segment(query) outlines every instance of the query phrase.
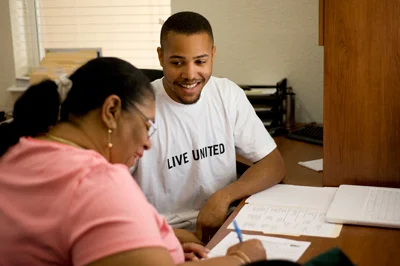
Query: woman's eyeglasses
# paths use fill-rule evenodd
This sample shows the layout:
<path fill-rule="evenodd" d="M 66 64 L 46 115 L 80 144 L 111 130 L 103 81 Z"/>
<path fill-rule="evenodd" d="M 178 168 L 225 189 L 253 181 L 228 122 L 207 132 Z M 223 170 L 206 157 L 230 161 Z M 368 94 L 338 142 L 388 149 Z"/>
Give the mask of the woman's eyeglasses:
<path fill-rule="evenodd" d="M 149 123 L 150 127 L 149 125 L 148 132 L 148 136 L 149 138 L 156 132 L 157 128 L 154 122 L 145 115 L 144 115 L 142 111 L 134 105 L 133 105 L 134 107 L 141 115 L 145 120 L 145 122 Z"/>

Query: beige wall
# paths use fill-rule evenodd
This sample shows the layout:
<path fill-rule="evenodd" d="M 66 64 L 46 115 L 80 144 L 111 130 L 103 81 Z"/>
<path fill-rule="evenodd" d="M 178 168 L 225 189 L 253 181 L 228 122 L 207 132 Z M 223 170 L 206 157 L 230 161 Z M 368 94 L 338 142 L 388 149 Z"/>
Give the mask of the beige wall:
<path fill-rule="evenodd" d="M 296 94 L 296 120 L 300 122 L 323 121 L 323 47 L 318 47 L 318 0 L 200 0 L 172 0 L 172 13 L 187 10 L 199 12 L 208 18 L 213 27 L 217 49 L 217 55 L 214 67 L 214 75 L 226 77 L 240 84 L 274 84 L 283 77 L 287 77 Z"/>
<path fill-rule="evenodd" d="M 217 55 L 214 67 L 214 75 L 226 77 L 240 84 L 273 84 L 284 77 L 288 77 L 289 85 L 293 87 L 296 93 L 296 120 L 300 122 L 316 121 L 322 123 L 323 93 L 323 48 L 318 46 L 318 0 L 312 0 L 205 0 L 172 0 L 172 13 L 185 10 L 191 10 L 201 13 L 209 19 L 213 27 L 217 49 Z M 14 65 L 8 0 L 1 0 L 0 5 L 0 56 L 1 60 L 0 69 L 0 110 L 12 108 L 13 98 L 6 90 L 14 81 Z"/>
<path fill-rule="evenodd" d="M 7 88 L 14 84 L 15 78 L 15 69 L 14 64 L 12 43 L 11 26 L 10 18 L 9 13 L 9 0 L 0 0 L 0 36 L 1 40 L 0 45 L 0 103 L 0 110 L 10 110 L 12 106 L 13 102 L 11 94 L 7 92 Z"/>

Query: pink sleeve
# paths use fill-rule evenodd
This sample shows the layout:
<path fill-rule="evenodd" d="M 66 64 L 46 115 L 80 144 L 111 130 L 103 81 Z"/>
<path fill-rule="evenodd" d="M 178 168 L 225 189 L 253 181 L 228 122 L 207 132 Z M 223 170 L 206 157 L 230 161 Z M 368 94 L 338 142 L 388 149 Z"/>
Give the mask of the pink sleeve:
<path fill-rule="evenodd" d="M 71 259 L 74 265 L 84 265 L 106 256 L 117 253 L 133 249 L 158 246 L 166 247 L 161 236 L 156 214 L 153 208 L 147 201 L 144 195 L 127 170 L 120 166 L 110 166 L 96 171 L 89 176 L 84 178 L 77 187 L 69 209 L 69 225 L 66 231 L 67 240 L 71 253 Z"/>

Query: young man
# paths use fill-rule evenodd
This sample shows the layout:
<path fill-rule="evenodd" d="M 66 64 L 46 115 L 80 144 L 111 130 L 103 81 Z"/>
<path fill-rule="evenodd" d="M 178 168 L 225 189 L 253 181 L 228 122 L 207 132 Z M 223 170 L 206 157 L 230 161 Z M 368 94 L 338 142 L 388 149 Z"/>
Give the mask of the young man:
<path fill-rule="evenodd" d="M 173 227 L 196 231 L 199 238 L 207 242 L 212 234 L 220 227 L 226 218 L 230 204 L 245 197 L 266 189 L 280 182 L 285 176 L 284 164 L 275 143 L 256 114 L 241 88 L 228 79 L 212 77 L 212 66 L 216 51 L 211 26 L 205 17 L 193 12 L 180 12 L 168 18 L 161 30 L 161 46 L 157 49 L 159 60 L 164 72 L 164 78 L 152 82 L 156 92 L 156 118 L 157 132 L 152 138 L 153 148 L 142 157 L 134 174 L 135 178 L 149 200 Z M 237 181 L 235 152 L 255 163 Z"/>

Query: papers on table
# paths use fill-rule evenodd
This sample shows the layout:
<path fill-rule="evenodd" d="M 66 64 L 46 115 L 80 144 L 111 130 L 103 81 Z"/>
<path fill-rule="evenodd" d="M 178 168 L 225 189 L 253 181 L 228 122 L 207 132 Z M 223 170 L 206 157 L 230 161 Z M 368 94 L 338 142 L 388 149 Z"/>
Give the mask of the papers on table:
<path fill-rule="evenodd" d="M 332 201 L 337 190 L 337 188 L 331 187 L 318 187 L 302 186 L 290 185 L 278 184 L 268 189 L 255 194 L 249 197 L 246 201 L 246 203 L 275 205 L 281 206 L 302 207 L 321 209 L 328 209 Z"/>
<path fill-rule="evenodd" d="M 241 230 L 258 231 L 268 234 L 295 235 L 304 235 L 326 237 L 335 237 L 339 236 L 342 226 L 337 224 L 332 224 L 325 222 L 325 216 L 331 202 L 336 192 L 337 188 L 324 188 L 288 185 L 276 185 L 276 186 L 256 194 L 248 198 L 247 203 L 240 211 L 235 219 Z M 234 229 L 231 223 L 227 228 Z"/>
<path fill-rule="evenodd" d="M 302 162 L 298 162 L 298 164 L 310 169 L 314 170 L 315 171 L 319 172 L 323 171 L 323 159 L 319 159 L 315 160 Z"/>
<path fill-rule="evenodd" d="M 342 226 L 325 222 L 325 217 L 326 211 L 322 211 L 317 209 L 294 207 L 290 207 L 267 205 L 246 204 L 241 210 L 235 219 L 238 225 L 241 230 L 258 231 L 268 234 L 293 235 L 296 236 L 305 235 L 312 236 L 333 237 L 337 237 L 339 234 Z M 229 225 L 228 228 L 233 229 L 233 225 Z"/>
<path fill-rule="evenodd" d="M 262 243 L 266 251 L 268 259 L 278 259 L 287 260 L 291 261 L 296 262 L 310 245 L 310 242 L 301 241 L 297 241 L 281 238 L 264 236 L 254 235 L 249 235 L 243 234 L 243 240 L 255 239 L 259 239 Z M 222 256 L 226 255 L 228 248 L 235 244 L 239 243 L 237 236 L 234 232 L 231 232 L 209 252 L 209 258 L 213 257 Z"/>

